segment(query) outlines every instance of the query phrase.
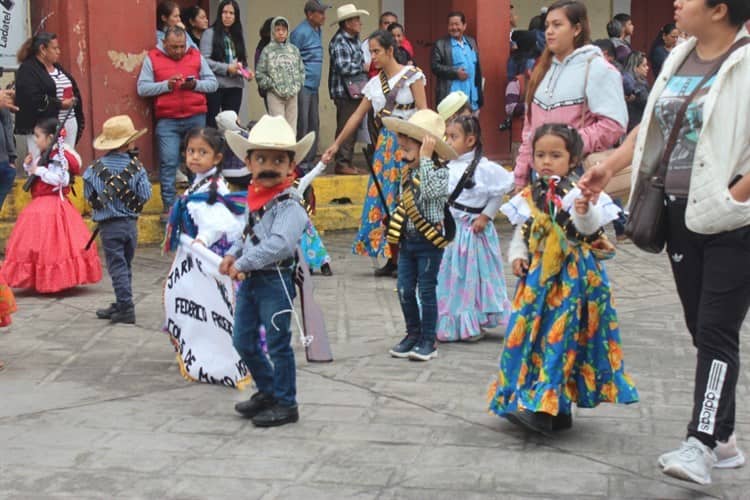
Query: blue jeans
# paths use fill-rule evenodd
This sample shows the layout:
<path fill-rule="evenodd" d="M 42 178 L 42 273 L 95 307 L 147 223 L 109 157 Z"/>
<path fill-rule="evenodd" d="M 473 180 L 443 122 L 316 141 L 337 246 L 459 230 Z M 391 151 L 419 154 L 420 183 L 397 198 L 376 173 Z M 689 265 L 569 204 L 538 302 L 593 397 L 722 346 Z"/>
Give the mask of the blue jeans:
<path fill-rule="evenodd" d="M 398 279 L 397 283 L 400 302 L 406 325 L 407 335 L 419 337 L 419 342 L 434 342 L 436 338 L 436 328 L 438 315 L 436 290 L 438 273 L 443 253 L 442 249 L 437 248 L 422 236 L 418 234 L 406 233 L 400 243 L 398 259 Z M 418 290 L 421 310 L 417 301 L 417 290 Z"/>
<path fill-rule="evenodd" d="M 99 222 L 100 234 L 108 271 L 110 275 L 118 306 L 125 308 L 133 307 L 132 284 L 132 264 L 138 240 L 137 219 L 123 218 L 116 218 Z"/>
<path fill-rule="evenodd" d="M 235 348 L 249 369 L 259 391 L 266 394 L 271 394 L 283 406 L 296 406 L 296 368 L 294 354 L 291 344 L 291 305 L 287 298 L 284 285 L 293 298 L 295 293 L 291 272 L 282 270 L 283 282 L 275 271 L 253 274 L 241 284 L 236 300 L 233 340 Z M 265 328 L 268 351 L 268 358 L 261 349 L 259 330 L 262 324 Z"/>
<path fill-rule="evenodd" d="M 176 190 L 175 183 L 176 173 L 180 163 L 183 146 L 182 142 L 187 132 L 193 128 L 206 126 L 206 114 L 200 114 L 181 119 L 174 119 L 164 118 L 157 121 L 155 132 L 158 142 L 159 157 L 160 161 L 159 168 L 159 179 L 161 187 L 161 195 L 163 206 L 163 211 L 168 211 L 172 206 L 176 197 Z"/>
<path fill-rule="evenodd" d="M 16 174 L 16 169 L 7 162 L 0 162 L 0 210 L 1 210 L 6 197 L 13 187 Z"/>

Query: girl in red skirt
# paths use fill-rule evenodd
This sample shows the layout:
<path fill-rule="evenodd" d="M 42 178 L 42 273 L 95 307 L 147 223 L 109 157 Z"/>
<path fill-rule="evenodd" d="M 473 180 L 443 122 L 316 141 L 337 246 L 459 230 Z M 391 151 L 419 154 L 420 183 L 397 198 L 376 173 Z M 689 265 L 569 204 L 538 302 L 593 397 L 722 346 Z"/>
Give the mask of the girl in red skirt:
<path fill-rule="evenodd" d="M 95 244 L 85 249 L 91 235 L 81 216 L 68 199 L 69 186 L 74 175 L 80 174 L 81 160 L 78 154 L 64 142 L 64 135 L 61 135 L 51 154 L 49 165 L 38 165 L 39 158 L 26 157 L 24 167 L 28 174 L 37 176 L 31 188 L 32 201 L 20 214 L 8 241 L 6 249 L 6 259 L 1 269 L 9 286 L 16 288 L 32 288 L 41 293 L 53 293 L 80 285 L 95 283 L 101 280 L 102 274 L 101 265 Z M 55 117 L 41 121 L 34 129 L 34 139 L 40 151 L 46 151 L 52 144 L 57 124 Z"/>

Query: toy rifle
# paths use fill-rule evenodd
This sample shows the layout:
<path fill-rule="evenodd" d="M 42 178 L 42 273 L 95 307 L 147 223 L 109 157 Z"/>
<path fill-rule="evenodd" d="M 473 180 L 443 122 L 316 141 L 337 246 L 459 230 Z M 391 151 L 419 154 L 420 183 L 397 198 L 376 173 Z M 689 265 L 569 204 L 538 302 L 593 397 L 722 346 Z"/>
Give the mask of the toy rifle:
<path fill-rule="evenodd" d="M 37 164 L 44 166 L 49 164 L 50 158 L 52 151 L 57 144 L 61 132 L 64 128 L 65 124 L 70 117 L 71 113 L 75 111 L 76 102 L 74 105 L 69 108 L 62 120 L 59 121 L 55 131 L 53 139 L 49 147 L 42 154 Z M 23 186 L 23 190 L 28 192 L 31 188 L 38 176 L 34 175 L 30 175 L 27 179 Z"/>

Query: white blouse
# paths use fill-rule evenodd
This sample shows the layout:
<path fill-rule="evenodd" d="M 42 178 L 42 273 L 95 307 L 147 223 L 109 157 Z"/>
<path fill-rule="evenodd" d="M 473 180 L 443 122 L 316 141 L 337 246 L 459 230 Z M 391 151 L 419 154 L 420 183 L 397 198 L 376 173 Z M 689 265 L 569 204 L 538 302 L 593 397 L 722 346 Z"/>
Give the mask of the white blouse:
<path fill-rule="evenodd" d="M 371 79 L 365 86 L 363 90 L 363 94 L 371 103 L 376 114 L 386 106 L 386 98 L 383 92 L 379 74 Z M 406 82 L 397 93 L 396 100 L 397 105 L 408 105 L 414 103 L 414 97 L 411 91 L 411 85 L 420 80 L 426 85 L 426 80 L 425 76 L 421 70 L 417 69 L 416 73 L 410 78 Z M 397 85 L 399 81 L 412 66 L 404 66 L 401 71 L 388 80 L 389 85 L 392 89 Z M 417 109 L 405 110 L 394 109 L 392 116 L 403 119 L 408 119 Z"/>
<path fill-rule="evenodd" d="M 187 204 L 188 211 L 198 229 L 197 239 L 201 240 L 208 247 L 215 244 L 225 233 L 230 244 L 242 237 L 244 227 L 243 214 L 234 214 L 220 201 L 212 205 L 205 202 L 198 202 L 192 201 Z M 217 194 L 226 195 L 231 192 L 222 176 L 218 178 L 217 185 Z M 193 188 L 205 179 L 215 174 L 216 169 L 212 169 L 202 174 L 197 174 L 193 184 Z M 189 188 L 186 193 L 196 194 L 209 191 L 211 182 L 207 182 L 199 188 L 191 192 Z"/>
<path fill-rule="evenodd" d="M 474 188 L 465 187 L 455 202 L 468 207 L 485 209 L 481 212 L 493 220 L 501 204 L 503 196 L 512 190 L 514 186 L 514 176 L 500 165 L 487 159 L 486 157 L 482 157 L 474 173 Z M 449 173 L 448 194 L 452 193 L 466 170 L 474 158 L 474 150 L 462 155 L 448 163 Z M 450 208 L 454 218 L 469 215 L 461 210 Z"/>

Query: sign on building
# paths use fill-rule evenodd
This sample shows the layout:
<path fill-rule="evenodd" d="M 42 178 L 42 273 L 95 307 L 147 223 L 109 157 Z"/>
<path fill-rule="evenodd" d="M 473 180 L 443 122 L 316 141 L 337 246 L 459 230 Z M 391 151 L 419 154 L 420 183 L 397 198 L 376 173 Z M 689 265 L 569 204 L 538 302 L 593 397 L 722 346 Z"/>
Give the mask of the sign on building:
<path fill-rule="evenodd" d="M 0 67 L 7 69 L 18 69 L 18 64 L 16 58 L 16 54 L 19 48 L 29 36 L 28 5 L 28 0 L 0 0 Z"/>

